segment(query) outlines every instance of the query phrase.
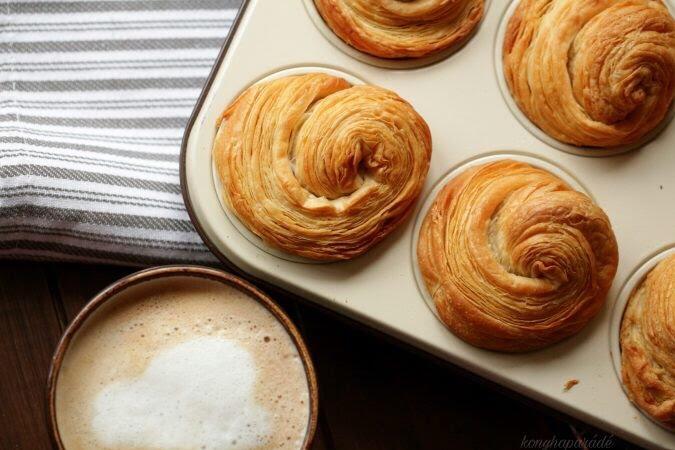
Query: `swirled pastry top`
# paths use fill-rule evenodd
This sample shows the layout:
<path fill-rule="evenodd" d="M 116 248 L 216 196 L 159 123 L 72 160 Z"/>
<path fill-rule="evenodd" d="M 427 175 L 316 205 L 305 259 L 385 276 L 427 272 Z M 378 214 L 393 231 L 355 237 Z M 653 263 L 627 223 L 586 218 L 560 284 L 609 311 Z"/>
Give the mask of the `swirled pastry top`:
<path fill-rule="evenodd" d="M 314 0 L 317 8 L 322 17 L 335 34 L 348 44 L 363 52 L 382 58 L 412 58 L 421 57 L 444 50 L 467 39 L 482 18 L 484 9 L 484 0 Z"/>
<path fill-rule="evenodd" d="M 225 201 L 230 209 L 251 231 L 273 246 L 293 254 L 317 260 L 343 260 L 362 254 L 392 231 L 407 215 L 420 192 L 428 170 L 431 151 L 431 138 L 428 126 L 411 105 L 389 90 L 374 86 L 352 86 L 342 78 L 316 73 L 257 83 L 245 91 L 223 114 L 214 145 L 214 158 Z"/>
<path fill-rule="evenodd" d="M 622 374 L 623 382 L 629 397 L 633 402 L 654 419 L 669 428 L 675 430 L 675 254 L 661 261 L 631 295 L 623 317 L 620 336 L 621 348 Z"/>
<path fill-rule="evenodd" d="M 514 100 L 527 117 L 549 135 L 562 142 L 580 146 L 609 147 L 635 143 L 659 125 L 668 114 L 675 88 L 675 22 L 661 0 L 521 0 L 508 24 L 503 49 L 504 74 Z"/>
<path fill-rule="evenodd" d="M 617 244 L 608 217 L 588 196 L 574 190 L 560 179 L 547 171 L 520 162 L 503 160 L 467 169 L 450 181 L 438 194 L 421 227 L 417 252 L 420 271 L 440 317 L 447 327 L 462 339 L 476 346 L 499 351 L 527 351 L 547 346 L 579 331 L 600 309 L 614 277 L 618 260 Z"/>

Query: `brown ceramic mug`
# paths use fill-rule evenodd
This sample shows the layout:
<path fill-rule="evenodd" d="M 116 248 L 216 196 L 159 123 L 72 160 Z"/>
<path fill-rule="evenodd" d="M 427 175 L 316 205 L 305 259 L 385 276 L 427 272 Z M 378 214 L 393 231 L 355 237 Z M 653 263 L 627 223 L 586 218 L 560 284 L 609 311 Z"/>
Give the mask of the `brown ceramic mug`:
<path fill-rule="evenodd" d="M 138 422 L 148 421 L 146 432 L 156 425 L 159 437 L 152 444 L 166 445 L 187 435 L 208 436 L 215 416 L 241 422 L 242 411 L 251 411 L 252 427 L 269 421 L 254 421 L 262 417 L 272 419 L 268 443 L 257 447 L 270 448 L 278 446 L 278 439 L 289 439 L 284 448 L 310 448 L 318 418 L 318 390 L 316 376 L 306 344 L 294 324 L 271 298 L 244 280 L 219 270 L 194 266 L 165 266 L 140 271 L 117 281 L 94 297 L 78 314 L 65 331 L 54 353 L 47 381 L 48 420 L 54 443 L 61 450 L 92 448 L 92 438 L 102 447 L 113 446 L 107 439 L 134 439 Z M 225 405 L 220 417 L 211 412 L 193 425 L 202 433 L 181 433 L 181 427 L 191 427 L 183 417 L 173 427 L 164 414 L 171 416 L 175 402 L 191 402 L 194 396 L 207 403 L 222 393 L 180 389 L 184 384 L 199 383 L 204 371 L 198 371 L 200 364 L 230 370 L 239 373 L 254 367 L 255 382 L 232 382 L 234 395 L 228 391 L 225 398 L 246 402 L 245 407 L 230 412 Z M 249 403 L 248 397 L 266 402 L 272 392 L 275 398 L 269 409 L 261 412 Z M 177 358 L 198 358 L 185 367 L 174 363 L 166 365 L 174 353 Z M 245 435 L 233 438 L 232 444 L 242 444 L 249 436 L 261 436 L 240 425 Z M 228 333 L 244 337 L 240 345 L 229 344 Z M 143 410 L 149 404 L 167 406 L 158 416 L 152 409 Z M 140 386 L 145 386 L 157 397 L 146 401 Z M 128 412 L 137 410 L 145 413 L 140 420 L 127 417 Z M 242 398 L 242 384 L 251 384 L 251 391 Z M 238 362 L 239 355 L 243 355 L 252 365 Z M 115 444 L 120 447 L 129 446 L 133 440 Z M 200 408 L 191 404 L 189 412 Z M 230 377 L 224 373 L 215 380 Z M 178 384 L 169 384 L 178 376 Z"/>

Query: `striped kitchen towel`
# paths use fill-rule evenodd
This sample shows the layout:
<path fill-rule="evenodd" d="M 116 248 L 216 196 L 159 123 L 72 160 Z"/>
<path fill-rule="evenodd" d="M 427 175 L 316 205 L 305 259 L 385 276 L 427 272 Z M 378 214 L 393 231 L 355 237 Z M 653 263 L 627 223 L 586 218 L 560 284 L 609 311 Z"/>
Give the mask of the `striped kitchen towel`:
<path fill-rule="evenodd" d="M 178 157 L 184 127 L 205 79 L 234 18 L 241 0 L 102 0 L 68 1 L 5 0 L 0 6 L 0 258 L 64 260 L 142 265 L 171 262 L 215 263 L 189 221 L 180 193 Z"/>

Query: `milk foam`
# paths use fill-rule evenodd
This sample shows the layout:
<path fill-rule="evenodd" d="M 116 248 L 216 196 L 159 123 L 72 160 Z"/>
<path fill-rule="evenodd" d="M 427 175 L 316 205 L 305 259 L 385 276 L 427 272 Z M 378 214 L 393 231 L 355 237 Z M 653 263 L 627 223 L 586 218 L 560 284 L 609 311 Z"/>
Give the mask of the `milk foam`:
<path fill-rule="evenodd" d="M 92 426 L 100 442 L 109 447 L 232 449 L 247 449 L 264 445 L 269 439 L 268 411 L 256 404 L 253 393 L 256 370 L 250 353 L 232 341 L 216 337 L 202 337 L 179 344 L 156 355 L 140 378 L 112 383 L 104 388 L 95 400 Z"/>

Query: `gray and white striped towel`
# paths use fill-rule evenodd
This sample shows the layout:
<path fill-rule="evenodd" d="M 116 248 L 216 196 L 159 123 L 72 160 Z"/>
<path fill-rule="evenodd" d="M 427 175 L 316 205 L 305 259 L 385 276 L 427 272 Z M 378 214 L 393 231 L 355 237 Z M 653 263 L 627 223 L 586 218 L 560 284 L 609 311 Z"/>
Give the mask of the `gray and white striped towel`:
<path fill-rule="evenodd" d="M 242 0 L 155 0 L 19 1 L 5 0 L 0 6 L 0 257 L 142 264 L 173 262 L 211 263 L 215 261 L 194 230 L 185 211 L 179 187 L 178 156 L 183 130 L 205 79 Z"/>

